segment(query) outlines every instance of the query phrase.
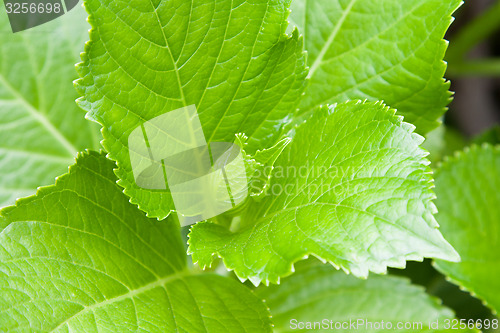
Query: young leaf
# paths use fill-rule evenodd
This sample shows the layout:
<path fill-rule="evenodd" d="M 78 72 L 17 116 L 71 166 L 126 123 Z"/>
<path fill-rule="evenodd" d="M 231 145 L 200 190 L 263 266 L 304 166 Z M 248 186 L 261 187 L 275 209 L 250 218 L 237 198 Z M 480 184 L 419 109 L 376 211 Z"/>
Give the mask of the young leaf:
<path fill-rule="evenodd" d="M 461 263 L 452 263 L 436 261 L 434 266 L 454 282 L 486 302 L 497 313 L 500 309 L 500 253 L 498 249 L 500 245 L 500 194 L 498 190 L 500 186 L 500 147 L 493 147 L 487 144 L 481 147 L 473 146 L 445 160 L 436 173 L 436 189 L 437 198 L 436 202 L 439 212 L 436 217 L 440 225 L 443 234 L 457 250 L 460 254 L 462 259 Z"/>
<path fill-rule="evenodd" d="M 87 148 L 98 148 L 100 135 L 97 126 L 84 119 L 84 113 L 75 103 L 77 95 L 71 83 L 75 78 L 74 64 L 78 58 L 80 49 L 85 41 L 86 22 L 85 11 L 79 7 L 50 23 L 15 34 L 11 32 L 7 15 L 3 12 L 0 18 L 0 42 L 2 49 L 0 58 L 0 207 L 13 204 L 16 198 L 33 194 L 38 186 L 51 184 L 56 176 L 66 172 L 68 165 L 72 164 L 78 151 Z"/>
<path fill-rule="evenodd" d="M 78 67 L 81 78 L 76 85 L 83 96 L 78 103 L 87 111 L 89 116 L 103 125 L 104 145 L 111 159 L 117 161 L 119 182 L 131 200 L 152 217 L 165 218 L 174 207 L 169 193 L 139 188 L 135 183 L 129 157 L 127 138 L 130 132 L 146 121 L 172 110 L 195 104 L 207 141 L 234 141 L 235 134 L 243 132 L 249 137 L 248 153 L 274 145 L 279 138 L 284 119 L 294 112 L 305 83 L 306 70 L 302 42 L 296 31 L 291 37 L 284 34 L 289 1 L 273 0 L 261 0 L 245 2 L 203 0 L 135 1 L 119 2 L 108 0 L 85 0 L 85 6 L 90 14 L 89 21 L 93 27 L 82 63 Z"/>
<path fill-rule="evenodd" d="M 426 153 L 418 146 L 424 139 L 413 132 L 414 126 L 407 124 L 392 110 L 380 103 L 347 102 L 334 107 L 317 109 L 309 120 L 298 128 L 293 140 L 276 162 L 267 197 L 249 207 L 238 231 L 233 233 L 222 227 L 211 223 L 199 223 L 192 227 L 189 242 L 194 261 L 202 267 L 210 265 L 215 255 L 222 256 L 228 269 L 233 269 L 241 279 L 250 278 L 255 284 L 263 280 L 276 282 L 293 271 L 293 263 L 310 254 L 314 255 L 360 277 L 366 277 L 369 271 L 384 273 L 387 267 L 405 267 L 405 260 L 421 260 L 424 256 L 456 261 L 460 259 L 453 249 L 442 237 L 432 214 L 434 213 L 431 171 L 425 158 Z"/>
<path fill-rule="evenodd" d="M 115 183 L 114 164 L 101 154 L 91 152 L 80 155 L 68 174 L 58 178 L 56 185 L 39 189 L 36 196 L 20 199 L 15 207 L 8 207 L 1 211 L 0 224 L 0 315 L 0 331 L 124 332 L 129 331 L 166 332 L 180 331 L 187 332 L 270 332 L 271 328 L 268 309 L 248 288 L 230 279 L 209 274 L 195 275 L 186 268 L 186 258 L 177 223 L 172 218 L 161 223 L 147 218 L 131 204 Z"/>
<path fill-rule="evenodd" d="M 353 332 L 358 331 L 366 333 L 373 332 L 435 332 L 438 327 L 444 328 L 446 318 L 450 320 L 454 318 L 453 311 L 439 304 L 438 300 L 433 298 L 426 294 L 423 288 L 411 285 L 407 279 L 393 276 L 374 276 L 366 280 L 357 279 L 337 271 L 329 265 L 319 265 L 309 260 L 298 264 L 294 275 L 285 279 L 279 286 L 259 287 L 256 291 L 258 296 L 264 299 L 270 308 L 275 329 L 280 332 L 292 332 L 298 330 L 300 321 L 304 324 L 318 321 L 325 332 L 333 329 L 345 332 Z M 373 324 L 384 322 L 384 328 L 374 329 Z M 398 325 L 405 324 L 409 326 L 398 329 Z"/>
<path fill-rule="evenodd" d="M 445 107 L 450 101 L 449 83 L 443 80 L 446 66 L 443 60 L 447 44 L 443 37 L 452 20 L 451 15 L 460 4 L 461 0 L 414 0 L 410 1 L 392 0 L 371 1 L 367 0 L 319 0 L 313 1 L 293 0 L 291 19 L 299 28 L 304 37 L 305 48 L 308 52 L 308 59 L 310 83 L 300 107 L 304 112 L 312 110 L 315 106 L 355 99 L 383 100 L 405 117 L 405 121 L 415 125 L 418 132 L 423 134 L 438 126 L 438 120 L 445 111 Z"/>
<path fill-rule="evenodd" d="M 242 134 L 237 134 L 235 142 L 241 147 L 246 169 L 247 169 L 247 176 L 249 192 L 250 196 L 257 198 L 261 196 L 269 185 L 272 175 L 273 168 L 276 161 L 291 140 L 290 138 L 286 137 L 277 142 L 274 146 L 266 149 L 259 149 L 252 155 L 246 153 L 247 142 L 248 138 Z"/>

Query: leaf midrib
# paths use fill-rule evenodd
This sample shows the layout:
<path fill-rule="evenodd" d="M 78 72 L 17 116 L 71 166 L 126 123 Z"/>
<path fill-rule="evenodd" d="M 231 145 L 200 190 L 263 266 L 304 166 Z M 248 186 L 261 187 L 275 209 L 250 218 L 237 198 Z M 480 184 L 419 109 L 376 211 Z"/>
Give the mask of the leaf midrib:
<path fill-rule="evenodd" d="M 321 105 L 329 102 L 348 92 L 353 90 L 372 80 L 379 78 L 383 75 L 397 67 L 402 65 L 402 64 L 417 53 L 430 39 L 431 33 L 429 36 L 419 44 L 417 48 L 405 58 L 388 66 L 383 71 L 379 72 L 374 75 L 366 77 L 364 80 L 357 82 L 352 86 L 346 87 L 342 91 L 336 92 L 334 96 L 331 96 L 317 102 L 316 105 Z M 422 7 L 422 3 L 414 7 L 410 12 L 399 18 L 389 26 L 375 35 L 355 47 L 350 49 L 346 52 L 338 54 L 332 58 L 321 62 L 318 67 L 327 63 L 332 62 L 337 59 L 343 57 L 361 47 L 369 43 L 376 38 L 392 29 L 403 21 L 409 16 Z M 414 96 L 424 88 L 421 89 L 399 100 L 398 104 L 400 104 Z M 439 26 L 435 26 L 432 31 L 433 33 Z M 416 119 L 423 118 L 423 115 L 419 115 Z M 428 79 L 425 86 L 429 84 L 429 79 Z"/>
<path fill-rule="evenodd" d="M 323 46 L 318 56 L 310 68 L 310 70 L 307 78 L 311 78 L 322 63 L 323 59 L 339 32 L 348 15 L 351 13 L 352 8 L 356 2 L 356 0 L 351 0 L 349 4 L 343 13 L 326 42 Z"/>
<path fill-rule="evenodd" d="M 163 37 L 166 45 L 166 49 L 167 49 L 174 67 L 174 71 L 176 74 L 177 83 L 179 87 L 182 103 L 183 101 L 183 106 L 186 107 L 187 105 L 182 83 L 180 77 L 176 59 L 175 60 L 171 50 L 168 39 L 165 33 L 164 28 L 157 11 L 157 7 L 154 6 L 153 1 L 149 0 L 157 21 Z"/>
<path fill-rule="evenodd" d="M 252 63 L 254 58 L 255 49 L 257 44 L 259 40 L 259 36 L 257 33 L 253 42 L 252 47 L 250 51 L 250 58 L 249 58 L 244 71 L 241 76 L 241 80 L 239 80 L 237 87 L 232 95 L 231 101 L 218 121 L 217 124 L 211 134 L 209 139 L 207 141 L 211 143 L 215 135 L 219 129 L 229 110 L 231 109 L 243 83 L 246 81 L 245 78 Z M 269 2 L 267 2 L 266 7 L 265 14 L 260 23 L 258 32 L 261 32 L 263 28 L 266 21 L 267 15 L 269 12 Z M 270 58 L 268 58 L 267 61 L 268 62 Z M 233 4 L 233 1 L 230 2 Z"/>
<path fill-rule="evenodd" d="M 124 294 L 114 297 L 102 302 L 96 303 L 90 306 L 83 307 L 83 309 L 77 312 L 69 317 L 54 328 L 49 331 L 52 332 L 56 332 L 71 320 L 76 317 L 85 313 L 113 303 L 121 301 L 129 298 L 133 300 L 133 297 L 141 294 L 158 287 L 162 287 L 166 290 L 165 285 L 171 282 L 184 277 L 188 275 L 195 275 L 187 269 L 185 269 L 174 274 L 158 279 L 147 284 L 139 288 L 131 290 Z"/>

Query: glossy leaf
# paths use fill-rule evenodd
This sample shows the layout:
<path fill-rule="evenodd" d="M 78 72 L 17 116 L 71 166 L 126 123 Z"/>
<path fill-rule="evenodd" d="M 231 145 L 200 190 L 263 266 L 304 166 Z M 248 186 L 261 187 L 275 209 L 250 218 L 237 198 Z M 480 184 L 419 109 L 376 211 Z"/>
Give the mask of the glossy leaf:
<path fill-rule="evenodd" d="M 233 142 L 237 133 L 244 132 L 249 138 L 248 153 L 274 145 L 280 137 L 284 119 L 294 113 L 305 84 L 305 57 L 302 50 L 302 41 L 296 32 L 291 36 L 285 35 L 288 1 L 274 0 L 259 0 L 250 2 L 201 0 L 138 1 L 119 2 L 108 0 L 86 0 L 85 5 L 90 15 L 89 20 L 93 28 L 78 70 L 82 78 L 76 85 L 83 96 L 78 103 L 88 112 L 88 116 L 102 124 L 104 139 L 103 144 L 112 160 L 117 161 L 119 182 L 131 200 L 152 217 L 164 218 L 174 209 L 172 199 L 168 191 L 154 191 L 141 188 L 135 184 L 129 157 L 127 137 L 136 128 L 150 119 L 184 106 L 195 105 L 207 142 L 220 141 Z"/>
<path fill-rule="evenodd" d="M 223 257 L 227 269 L 233 269 L 241 279 L 250 279 L 257 285 L 261 280 L 275 282 L 293 271 L 293 263 L 308 255 L 314 255 L 360 277 L 366 277 L 369 271 L 384 273 L 387 267 L 404 267 L 406 260 L 421 260 L 424 256 L 456 261 L 459 257 L 451 246 L 443 239 L 433 215 L 435 211 L 431 172 L 425 157 L 427 153 L 418 146 L 424 139 L 413 132 L 413 126 L 403 122 L 401 117 L 395 115 L 395 111 L 379 103 L 348 102 L 335 107 L 318 109 L 306 123 L 299 127 L 292 141 L 276 162 L 267 197 L 248 207 L 238 230 L 233 232 L 213 223 L 199 223 L 192 227 L 189 242 L 193 260 L 203 267 L 209 266 L 215 256 Z"/>
<path fill-rule="evenodd" d="M 355 0 L 293 0 L 291 17 L 292 21 L 303 35 L 308 57 L 310 83 L 300 106 L 303 112 L 313 110 L 315 106 L 343 102 L 349 99 L 357 99 L 382 100 L 405 117 L 405 121 L 415 125 L 419 133 L 424 134 L 438 126 L 440 118 L 450 100 L 449 83 L 442 79 L 446 69 L 443 59 L 447 45 L 443 37 L 452 20 L 451 14 L 455 11 L 461 2 L 460 0 L 414 0 L 410 1 L 390 0 L 371 1 Z"/>

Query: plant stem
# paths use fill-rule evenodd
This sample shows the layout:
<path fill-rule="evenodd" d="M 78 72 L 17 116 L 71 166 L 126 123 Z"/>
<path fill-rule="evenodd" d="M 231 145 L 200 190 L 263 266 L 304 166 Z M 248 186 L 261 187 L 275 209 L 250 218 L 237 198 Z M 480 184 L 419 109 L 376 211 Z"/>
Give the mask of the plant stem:
<path fill-rule="evenodd" d="M 450 43 L 447 53 L 447 60 L 451 63 L 464 61 L 463 60 L 468 52 L 476 45 L 485 39 L 499 28 L 500 28 L 500 0 L 499 0 L 481 15 L 477 17 L 464 27 Z"/>
<path fill-rule="evenodd" d="M 496 77 L 500 76 L 500 58 L 490 58 L 492 59 L 477 60 L 473 61 L 461 62 L 450 64 L 447 72 L 449 76 L 460 77 L 470 76 L 483 77 Z"/>

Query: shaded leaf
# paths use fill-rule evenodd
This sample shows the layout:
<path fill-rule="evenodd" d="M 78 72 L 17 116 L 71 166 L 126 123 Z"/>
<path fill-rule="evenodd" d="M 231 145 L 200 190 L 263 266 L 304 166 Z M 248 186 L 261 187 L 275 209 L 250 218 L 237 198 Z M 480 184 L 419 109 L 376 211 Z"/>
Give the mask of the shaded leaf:
<path fill-rule="evenodd" d="M 500 172 L 500 147 L 493 147 L 488 145 L 470 147 L 445 160 L 436 173 L 436 192 L 438 196 L 436 202 L 439 212 L 436 217 L 441 227 L 443 234 L 457 250 L 463 259 L 460 263 L 451 263 L 439 261 L 435 261 L 436 268 L 454 282 L 483 300 L 495 311 L 500 310 L 500 256 L 498 249 L 500 245 Z"/>
<path fill-rule="evenodd" d="M 297 270 L 294 275 L 283 280 L 279 286 L 261 287 L 257 288 L 257 294 L 265 300 L 271 311 L 276 332 L 309 331 L 298 329 L 301 321 L 305 327 L 309 323 L 319 322 L 322 328 L 314 331 L 326 332 L 333 330 L 341 332 L 378 332 L 382 331 L 401 332 L 441 332 L 438 327 L 444 328 L 445 320 L 454 318 L 453 311 L 441 305 L 437 299 L 426 294 L 423 288 L 411 285 L 407 279 L 391 276 L 374 276 L 366 280 L 361 280 L 337 271 L 329 265 L 319 265 L 310 261 L 305 261 L 297 265 Z M 374 325 L 379 325 L 379 329 L 375 329 Z"/>
<path fill-rule="evenodd" d="M 96 125 L 84 119 L 85 113 L 74 103 L 78 95 L 71 82 L 77 77 L 74 68 L 86 38 L 87 23 L 84 9 L 79 7 L 55 21 L 15 34 L 11 33 L 7 14 L 0 15 L 0 42 L 2 49 L 0 56 L 0 206 L 12 205 L 17 198 L 33 194 L 38 186 L 52 184 L 56 176 L 66 172 L 68 165 L 72 164 L 78 151 L 99 146 L 100 134 Z M 4 8 L 3 1 L 0 6 Z"/>

